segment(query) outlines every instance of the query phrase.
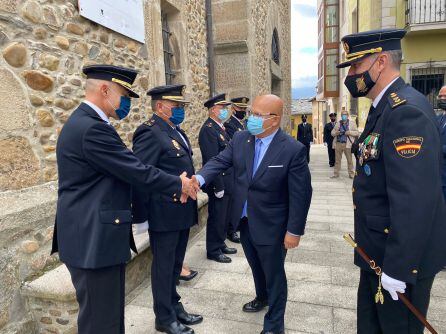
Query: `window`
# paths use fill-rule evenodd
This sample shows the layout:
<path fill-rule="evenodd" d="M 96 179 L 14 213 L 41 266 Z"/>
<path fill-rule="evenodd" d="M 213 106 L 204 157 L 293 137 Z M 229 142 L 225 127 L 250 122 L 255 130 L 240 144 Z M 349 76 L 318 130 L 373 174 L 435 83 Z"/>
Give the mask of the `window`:
<path fill-rule="evenodd" d="M 330 1 L 326 0 L 325 17 L 325 43 L 329 44 L 330 43 L 337 43 L 339 40 L 339 5 L 337 1 Z"/>
<path fill-rule="evenodd" d="M 162 19 L 162 26 L 163 48 L 164 56 L 165 72 L 166 84 L 168 85 L 173 83 L 173 79 L 175 75 L 172 69 L 172 61 L 173 53 L 171 49 L 170 40 L 172 34 L 171 34 L 168 23 L 168 15 L 164 13 L 161 13 Z"/>
<path fill-rule="evenodd" d="M 430 66 L 426 68 L 411 69 L 411 82 L 412 86 L 428 98 L 429 101 L 435 109 L 437 106 L 437 96 L 441 88 L 445 83 L 446 71 L 446 67 L 436 67 Z"/>
<path fill-rule="evenodd" d="M 280 65 L 280 58 L 279 39 L 277 29 L 274 29 L 273 33 L 272 42 L 272 58 L 275 63 L 279 65 Z"/>

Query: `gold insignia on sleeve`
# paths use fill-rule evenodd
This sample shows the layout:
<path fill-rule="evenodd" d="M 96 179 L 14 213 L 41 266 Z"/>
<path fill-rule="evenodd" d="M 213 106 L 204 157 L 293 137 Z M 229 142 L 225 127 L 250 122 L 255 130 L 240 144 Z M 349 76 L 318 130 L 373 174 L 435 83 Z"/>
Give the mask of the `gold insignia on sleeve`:
<path fill-rule="evenodd" d="M 178 142 L 177 141 L 173 139 L 172 142 L 173 146 L 178 150 L 180 150 L 180 146 Z"/>
<path fill-rule="evenodd" d="M 416 157 L 419 153 L 421 149 L 423 142 L 424 138 L 422 137 L 411 136 L 409 137 L 404 137 L 398 138 L 393 141 L 396 151 L 401 157 L 406 158 L 411 158 Z"/>
<path fill-rule="evenodd" d="M 153 118 L 143 123 L 150 127 L 152 127 L 155 123 L 155 119 Z"/>
<path fill-rule="evenodd" d="M 214 127 L 213 126 L 212 123 L 208 123 L 206 126 L 210 128 Z"/>

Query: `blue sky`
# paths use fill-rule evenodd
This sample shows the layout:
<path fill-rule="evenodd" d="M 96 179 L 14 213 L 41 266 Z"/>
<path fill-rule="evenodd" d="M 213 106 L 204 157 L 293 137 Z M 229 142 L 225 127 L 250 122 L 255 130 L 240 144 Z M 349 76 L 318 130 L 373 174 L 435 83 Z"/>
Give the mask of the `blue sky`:
<path fill-rule="evenodd" d="M 293 97 L 312 97 L 308 95 L 315 95 L 315 89 L 317 78 L 317 0 L 291 0 L 292 11 L 291 20 L 291 48 L 292 52 L 291 59 L 292 84 L 293 92 Z"/>

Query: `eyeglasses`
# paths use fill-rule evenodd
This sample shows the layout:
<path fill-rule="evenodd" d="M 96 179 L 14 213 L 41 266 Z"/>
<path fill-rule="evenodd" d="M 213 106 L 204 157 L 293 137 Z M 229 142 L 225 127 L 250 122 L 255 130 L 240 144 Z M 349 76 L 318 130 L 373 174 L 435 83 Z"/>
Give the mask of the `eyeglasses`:
<path fill-rule="evenodd" d="M 246 110 L 248 115 L 251 116 L 260 117 L 265 119 L 266 118 L 270 116 L 279 116 L 278 114 L 272 113 L 261 113 L 252 109 L 253 108 L 249 107 Z"/>

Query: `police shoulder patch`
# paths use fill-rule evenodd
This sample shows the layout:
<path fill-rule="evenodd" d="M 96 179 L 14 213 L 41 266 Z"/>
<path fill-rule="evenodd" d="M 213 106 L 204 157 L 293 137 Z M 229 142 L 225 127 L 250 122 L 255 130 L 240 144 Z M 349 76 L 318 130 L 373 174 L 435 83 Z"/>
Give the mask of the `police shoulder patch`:
<path fill-rule="evenodd" d="M 407 102 L 406 99 L 401 98 L 396 92 L 392 92 L 389 97 L 390 102 L 392 109 L 397 107 L 398 106 L 406 103 Z"/>
<path fill-rule="evenodd" d="M 404 158 L 412 158 L 416 157 L 419 153 L 421 149 L 423 143 L 424 137 L 410 136 L 408 137 L 404 137 L 398 138 L 393 141 L 394 146 L 398 155 L 399 155 Z"/>
<path fill-rule="evenodd" d="M 151 127 L 155 124 L 156 120 L 153 118 L 143 123 L 144 124 L 150 127 Z"/>

